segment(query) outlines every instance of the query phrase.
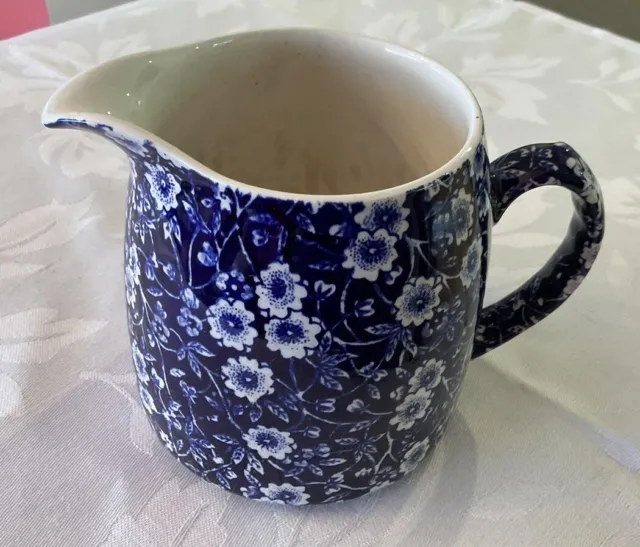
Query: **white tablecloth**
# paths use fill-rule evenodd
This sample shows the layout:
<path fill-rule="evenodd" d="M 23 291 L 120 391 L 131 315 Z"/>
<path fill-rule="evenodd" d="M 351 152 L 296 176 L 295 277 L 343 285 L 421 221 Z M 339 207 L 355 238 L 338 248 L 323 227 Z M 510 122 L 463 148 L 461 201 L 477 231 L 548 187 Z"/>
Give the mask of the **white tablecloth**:
<path fill-rule="evenodd" d="M 283 546 L 562 546 L 637 547 L 640 543 L 640 177 L 640 45 L 513 1 L 471 0 L 147 0 L 0 43 L 0 546 L 218 547 Z M 604 250 L 586 282 L 558 312 L 522 336 L 471 364 L 453 422 L 428 463 L 406 480 L 376 494 L 342 505 L 296 508 L 266 505 L 231 495 L 199 479 L 175 461 L 155 439 L 138 402 L 128 344 L 123 293 L 122 250 L 127 165 L 122 154 L 106 143 L 79 133 L 43 130 L 38 113 L 51 92 L 70 76 L 101 61 L 143 49 L 163 47 L 245 29 L 297 25 L 335 27 L 375 35 L 424 51 L 467 79 L 485 109 L 491 153 L 495 154 L 530 141 L 566 140 L 588 160 L 603 184 L 608 216 Z M 530 193 L 512 208 L 495 233 L 489 301 L 513 288 L 547 258 L 563 235 L 571 211 L 569 195 L 553 190 Z"/>

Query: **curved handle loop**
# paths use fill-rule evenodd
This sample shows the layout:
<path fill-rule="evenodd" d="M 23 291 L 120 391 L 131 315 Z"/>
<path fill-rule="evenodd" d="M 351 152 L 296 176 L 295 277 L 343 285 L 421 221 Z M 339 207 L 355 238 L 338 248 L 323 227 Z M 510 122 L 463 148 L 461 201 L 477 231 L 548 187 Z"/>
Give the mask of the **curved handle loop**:
<path fill-rule="evenodd" d="M 519 288 L 496 303 L 480 310 L 474 342 L 473 357 L 477 357 L 509 340 L 540 321 L 561 305 L 582 282 L 592 266 L 599 251 L 604 232 L 604 204 L 600 188 L 592 172 L 577 153 L 565 143 L 531 145 L 513 150 L 491 163 L 490 193 L 494 219 L 497 223 L 511 203 L 527 191 L 545 186 L 559 186 L 572 191 L 575 210 L 566 237 L 549 260 L 535 275 Z"/>

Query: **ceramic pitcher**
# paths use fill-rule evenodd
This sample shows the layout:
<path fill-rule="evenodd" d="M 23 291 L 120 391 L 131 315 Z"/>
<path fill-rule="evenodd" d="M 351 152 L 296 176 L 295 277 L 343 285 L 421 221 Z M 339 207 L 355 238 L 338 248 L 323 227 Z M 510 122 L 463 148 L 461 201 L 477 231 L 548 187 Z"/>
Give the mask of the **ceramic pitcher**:
<path fill-rule="evenodd" d="M 346 500 L 377 490 L 413 471 L 442 437 L 470 359 L 502 344 L 546 317 L 570 296 L 592 267 L 603 237 L 604 215 L 601 192 L 589 168 L 572 148 L 562 143 L 522 146 L 489 164 L 485 148 L 483 119 L 478 103 L 465 84 L 441 65 L 413 51 L 373 39 L 320 30 L 273 30 L 240 34 L 168 50 L 137 54 L 106 63 L 74 78 L 51 98 L 42 114 L 45 126 L 89 130 L 116 143 L 130 158 L 125 245 L 125 289 L 131 347 L 142 403 L 159 438 L 179 461 L 206 480 L 252 499 L 296 505 Z M 565 240 L 541 270 L 520 288 L 490 307 L 482 307 L 492 227 L 511 203 L 529 189 L 557 185 L 572 191 L 575 210 Z"/>

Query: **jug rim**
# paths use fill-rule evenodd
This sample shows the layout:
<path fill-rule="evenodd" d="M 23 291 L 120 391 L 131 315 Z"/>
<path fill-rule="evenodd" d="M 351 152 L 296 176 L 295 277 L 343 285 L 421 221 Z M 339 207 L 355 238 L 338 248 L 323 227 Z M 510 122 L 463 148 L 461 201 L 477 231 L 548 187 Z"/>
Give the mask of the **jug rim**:
<path fill-rule="evenodd" d="M 364 202 L 381 201 L 425 187 L 454 172 L 467 160 L 473 157 L 477 146 L 482 143 L 484 134 L 483 116 L 477 99 L 465 81 L 444 65 L 419 51 L 379 38 L 357 33 L 318 27 L 280 27 L 231 33 L 204 40 L 191 42 L 185 44 L 138 52 L 119 57 L 99 64 L 74 76 L 54 92 L 46 102 L 41 115 L 41 122 L 47 127 L 63 127 L 67 124 L 84 125 L 90 127 L 108 127 L 122 139 L 138 144 L 150 143 L 161 157 L 173 162 L 177 166 L 195 171 L 213 183 L 250 194 L 257 194 L 274 199 L 307 203 L 352 202 Z M 470 112 L 467 116 L 467 133 L 464 142 L 455 154 L 439 167 L 407 182 L 372 191 L 341 194 L 311 194 L 269 189 L 229 177 L 195 159 L 164 139 L 135 124 L 107 113 L 89 112 L 60 109 L 57 104 L 70 89 L 80 86 L 84 79 L 123 61 L 143 57 L 150 54 L 159 55 L 183 49 L 198 48 L 219 42 L 264 34 L 321 34 L 374 44 L 388 52 L 425 63 L 425 70 L 433 70 L 440 79 L 446 79 L 461 92 L 462 98 Z"/>

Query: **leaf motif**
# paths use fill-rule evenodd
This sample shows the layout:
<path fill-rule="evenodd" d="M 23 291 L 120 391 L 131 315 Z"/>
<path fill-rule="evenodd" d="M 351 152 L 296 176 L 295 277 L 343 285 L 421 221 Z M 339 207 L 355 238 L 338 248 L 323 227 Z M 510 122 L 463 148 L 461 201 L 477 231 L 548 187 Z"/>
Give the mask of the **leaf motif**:
<path fill-rule="evenodd" d="M 619 69 L 619 61 L 615 58 L 609 58 L 600 63 L 598 68 L 600 76 L 603 80 L 607 76 L 613 73 Z"/>
<path fill-rule="evenodd" d="M 202 378 L 202 374 L 200 364 L 198 360 L 190 353 L 188 353 L 188 360 L 191 370 L 195 373 L 198 378 Z"/>
<path fill-rule="evenodd" d="M 196 341 L 191 341 L 187 343 L 187 347 L 192 350 L 203 356 L 209 357 L 213 357 L 215 355 L 203 345 Z"/>
<path fill-rule="evenodd" d="M 106 321 L 67 318 L 57 320 L 58 311 L 50 308 L 33 308 L 16 313 L 0 316 L 0 361 L 22 364 L 46 362 L 67 346 L 94 334 L 106 325 Z"/>
<path fill-rule="evenodd" d="M 399 338 L 395 335 L 389 342 L 386 349 L 385 356 L 385 361 L 390 361 L 395 353 L 398 344 Z"/>
<path fill-rule="evenodd" d="M 334 262 L 326 260 L 322 260 L 317 262 L 309 264 L 309 267 L 315 270 L 325 271 L 329 271 L 334 269 L 336 265 Z"/>
<path fill-rule="evenodd" d="M 315 233 L 315 229 L 309 217 L 299 212 L 296 218 L 296 223 L 298 227 L 311 233 Z"/>
<path fill-rule="evenodd" d="M 332 336 L 330 331 L 326 331 L 319 344 L 318 349 L 318 354 L 324 355 L 328 352 L 331 346 L 332 342 Z"/>
<path fill-rule="evenodd" d="M 446 28 L 450 28 L 454 25 L 455 17 L 453 10 L 447 4 L 443 3 L 439 3 L 436 8 L 436 12 L 438 20 L 441 25 Z"/>
<path fill-rule="evenodd" d="M 329 458 L 327 459 L 321 460 L 320 459 L 319 464 L 323 466 L 334 466 L 339 465 L 346 462 L 346 460 L 342 458 Z"/>
<path fill-rule="evenodd" d="M 262 415 L 262 410 L 260 406 L 256 405 L 253 405 L 251 409 L 249 415 L 251 422 L 254 423 L 258 421 Z"/>
<path fill-rule="evenodd" d="M 315 292 L 318 299 L 325 299 L 329 297 L 335 293 L 336 287 L 334 284 L 326 284 L 321 280 L 315 281 L 314 288 Z"/>
<path fill-rule="evenodd" d="M 212 436 L 219 441 L 224 443 L 227 444 L 233 445 L 237 444 L 237 441 L 233 438 L 227 435 L 220 434 L 216 434 Z"/>
<path fill-rule="evenodd" d="M 520 119 L 534 123 L 547 124 L 546 120 L 539 115 L 537 103 L 546 98 L 545 93 L 533 83 L 524 80 L 538 79 L 544 76 L 547 71 L 561 62 L 560 58 L 529 57 L 524 55 L 515 55 L 500 57 L 496 57 L 489 53 L 485 53 L 476 57 L 462 59 L 463 66 L 459 74 L 468 80 L 484 108 L 491 110 L 508 119 Z"/>
<path fill-rule="evenodd" d="M 635 111 L 634 107 L 628 99 L 618 94 L 612 92 L 606 89 L 605 93 L 614 104 L 620 109 L 630 113 Z"/>
<path fill-rule="evenodd" d="M 507 522 L 524 516 L 539 507 L 545 504 L 547 499 L 558 494 L 557 489 L 553 486 L 530 483 L 515 483 L 509 480 L 509 483 L 495 485 L 492 490 L 478 496 L 470 513 L 475 518 L 492 522 Z"/>
<path fill-rule="evenodd" d="M 30 275 L 42 270 L 45 266 L 41 264 L 12 262 L 0 262 L 0 283 L 7 280 L 18 277 L 22 277 Z"/>
<path fill-rule="evenodd" d="M 397 332 L 400 328 L 397 323 L 386 323 L 388 324 L 383 324 L 371 326 L 364 329 L 371 334 L 378 335 L 386 335 L 391 334 Z"/>
<path fill-rule="evenodd" d="M 329 389 L 332 389 L 338 391 L 342 391 L 342 386 L 339 381 L 329 376 L 322 375 L 320 378 L 320 383 Z"/>
<path fill-rule="evenodd" d="M 336 443 L 340 445 L 346 446 L 350 446 L 358 443 L 358 439 L 350 437 L 345 437 L 347 438 L 340 438 L 335 440 Z"/>
<path fill-rule="evenodd" d="M 411 355 L 415 357 L 417 350 L 417 346 L 413 339 L 412 334 L 410 329 L 403 329 L 402 336 L 403 344 L 405 348 Z"/>
<path fill-rule="evenodd" d="M 99 45 L 97 53 L 97 62 L 102 63 L 123 56 L 148 50 L 151 47 L 147 44 L 146 35 L 142 33 L 128 35 L 124 38 L 105 40 Z"/>
<path fill-rule="evenodd" d="M 364 33 L 368 35 L 397 42 L 404 45 L 408 45 L 412 43 L 414 37 L 420 30 L 420 26 L 418 22 L 418 12 L 406 10 L 387 13 L 381 17 L 378 21 L 371 23 L 364 28 Z"/>
<path fill-rule="evenodd" d="M 185 485 L 179 478 L 159 480 L 157 490 L 137 509 L 131 514 L 120 515 L 110 526 L 107 537 L 100 543 L 100 547 L 169 547 L 167 542 L 157 541 L 157 537 L 180 538 L 180 547 L 200 547 L 204 545 L 223 545 L 226 541 L 227 532 L 222 525 L 216 524 L 219 517 L 212 508 L 220 503 L 223 508 L 225 491 L 218 489 L 212 493 L 207 493 L 200 484 Z M 167 505 L 172 507 L 171 518 L 164 517 Z"/>
<path fill-rule="evenodd" d="M 227 479 L 223 473 L 217 471 L 216 476 L 216 480 L 219 484 L 221 486 L 227 489 L 231 488 L 229 483 Z"/>
<path fill-rule="evenodd" d="M 60 131 L 56 132 L 46 131 L 39 134 L 42 138 L 39 148 L 39 153 L 45 165 L 58 167 L 66 177 L 74 179 L 88 175 L 94 175 L 126 182 L 129 170 L 125 154 L 113 146 L 106 140 L 95 135 L 82 132 Z"/>
<path fill-rule="evenodd" d="M 382 397 L 381 396 L 379 389 L 375 386 L 371 384 L 367 384 L 367 390 L 370 397 L 374 399 L 378 400 Z"/>
<path fill-rule="evenodd" d="M 618 82 L 623 83 L 629 82 L 635 80 L 640 79 L 640 67 L 637 66 L 629 70 L 621 72 L 618 78 Z"/>
<path fill-rule="evenodd" d="M 245 454 L 245 450 L 241 447 L 237 447 L 234 451 L 232 455 L 232 460 L 235 465 L 238 465 L 244 458 Z"/>
<path fill-rule="evenodd" d="M 147 288 L 147 292 L 151 295 L 155 297 L 160 297 L 163 295 L 163 291 L 158 287 L 153 285 Z"/>
<path fill-rule="evenodd" d="M 197 12 L 198 17 L 202 18 L 221 13 L 231 7 L 243 7 L 244 5 L 243 0 L 197 0 Z"/>
<path fill-rule="evenodd" d="M 314 475 L 319 476 L 323 476 L 323 470 L 319 467 L 313 464 L 309 464 L 308 467 L 309 471 L 311 471 Z"/>
<path fill-rule="evenodd" d="M 333 353 L 326 356 L 325 357 L 320 364 L 321 369 L 331 368 L 335 367 L 346 360 L 349 359 L 357 358 L 357 355 L 345 352 L 339 353 Z M 343 377 L 348 377 L 348 374 L 342 374 L 339 372 L 335 373 Z"/>
<path fill-rule="evenodd" d="M 131 413 L 129 423 L 129 429 L 130 439 L 133 445 L 144 454 L 153 455 L 153 449 L 156 438 L 152 428 L 146 415 L 140 405 L 136 404 L 131 404 Z"/>
<path fill-rule="evenodd" d="M 71 240 L 90 223 L 94 221 L 99 216 L 85 217 L 93 201 L 93 193 L 82 201 L 66 205 L 62 205 L 54 200 L 50 204 L 34 208 L 17 215 L 0 226 L 0 255 L 7 256 L 15 256 L 42 250 L 61 245 Z"/>
<path fill-rule="evenodd" d="M 371 420 L 366 420 L 368 421 L 363 421 L 356 424 L 352 426 L 349 430 L 349 432 L 356 432 L 365 429 L 369 427 L 375 423 L 375 421 Z"/>
<path fill-rule="evenodd" d="M 606 273 L 607 279 L 612 286 L 625 287 L 633 286 L 636 278 L 635 268 L 632 267 L 620 252 L 616 249 L 614 249 L 607 262 L 607 269 Z"/>
<path fill-rule="evenodd" d="M 221 410 L 221 406 L 220 405 L 216 400 L 211 397 L 207 395 L 205 395 L 205 399 L 214 409 L 219 411 Z"/>
<path fill-rule="evenodd" d="M 249 216 L 250 221 L 263 225 L 272 226 L 279 226 L 280 224 L 271 214 L 265 213 L 255 213 Z"/>
<path fill-rule="evenodd" d="M 264 474 L 264 470 L 262 465 L 260 461 L 252 454 L 249 452 L 246 453 L 249 463 L 249 467 L 253 469 L 258 473 L 260 474 Z"/>
<path fill-rule="evenodd" d="M 5 418 L 22 414 L 24 411 L 24 405 L 22 392 L 18 383 L 7 374 L 0 374 L 0 418 Z"/>
<path fill-rule="evenodd" d="M 265 404 L 270 412 L 282 420 L 287 423 L 289 422 L 289 417 L 287 412 L 280 406 L 271 402 L 267 401 Z"/>

